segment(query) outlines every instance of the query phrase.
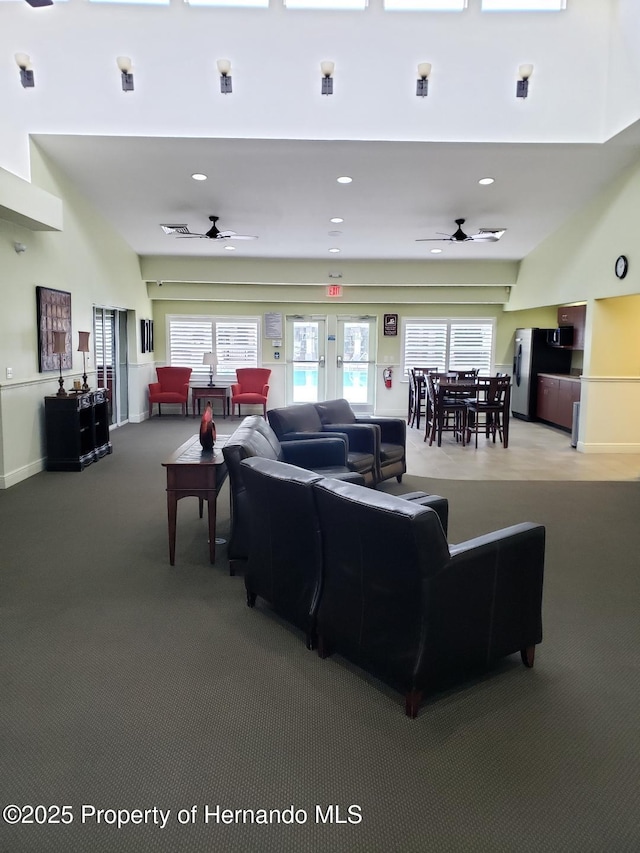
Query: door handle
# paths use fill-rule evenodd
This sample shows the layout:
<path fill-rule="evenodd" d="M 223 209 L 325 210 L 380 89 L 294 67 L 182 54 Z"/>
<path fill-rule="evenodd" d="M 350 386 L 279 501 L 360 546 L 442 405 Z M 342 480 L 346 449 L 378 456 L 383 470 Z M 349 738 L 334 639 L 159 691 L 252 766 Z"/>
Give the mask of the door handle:
<path fill-rule="evenodd" d="M 319 362 L 319 366 L 320 368 L 324 368 L 325 366 L 325 357 L 324 355 L 320 355 L 318 360 Z"/>
<path fill-rule="evenodd" d="M 342 368 L 343 366 L 343 357 L 339 355 L 337 357 L 337 366 L 338 368 Z"/>

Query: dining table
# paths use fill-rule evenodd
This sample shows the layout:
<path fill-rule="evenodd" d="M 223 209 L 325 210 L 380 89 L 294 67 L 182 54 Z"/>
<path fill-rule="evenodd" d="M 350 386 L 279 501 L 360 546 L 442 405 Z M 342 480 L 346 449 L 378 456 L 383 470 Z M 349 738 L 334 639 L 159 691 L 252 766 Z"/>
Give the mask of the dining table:
<path fill-rule="evenodd" d="M 434 382 L 435 402 L 435 435 L 437 435 L 437 445 L 441 447 L 441 437 L 445 420 L 446 408 L 443 404 L 446 398 L 456 398 L 460 401 L 477 399 L 488 386 L 488 377 L 478 377 L 474 379 L 440 378 Z M 507 388 L 502 409 L 500 413 L 502 417 L 502 441 L 504 449 L 508 448 L 509 433 L 510 395 L 511 387 L 510 383 Z M 433 415 L 429 408 L 432 404 L 429 393 L 427 393 L 427 414 L 424 441 L 429 440 L 429 435 L 433 430 Z M 467 422 L 467 411 L 458 431 L 462 434 L 462 444 L 466 444 L 465 437 Z"/>

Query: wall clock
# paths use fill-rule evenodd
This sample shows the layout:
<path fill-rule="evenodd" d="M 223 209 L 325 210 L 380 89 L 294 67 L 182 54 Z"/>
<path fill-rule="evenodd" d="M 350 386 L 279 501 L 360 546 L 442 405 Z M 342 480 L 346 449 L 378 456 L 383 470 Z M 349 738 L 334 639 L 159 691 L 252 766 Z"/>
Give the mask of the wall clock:
<path fill-rule="evenodd" d="M 628 260 L 626 256 L 620 255 L 617 259 L 615 265 L 615 274 L 619 279 L 623 279 L 626 275 L 628 271 Z"/>

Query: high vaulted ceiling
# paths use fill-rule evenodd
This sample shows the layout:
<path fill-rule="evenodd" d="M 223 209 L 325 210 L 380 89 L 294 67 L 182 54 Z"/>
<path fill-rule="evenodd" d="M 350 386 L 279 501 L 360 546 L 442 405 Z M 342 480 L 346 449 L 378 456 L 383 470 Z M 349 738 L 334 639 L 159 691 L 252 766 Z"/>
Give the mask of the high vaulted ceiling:
<path fill-rule="evenodd" d="M 125 6 L 74 0 L 35 10 L 20 0 L 0 0 L 0 85 L 9 121 L 0 126 L 0 165 L 27 178 L 29 135 L 139 254 L 303 259 L 520 260 L 640 155 L 637 120 L 640 115 L 639 5 L 635 0 L 569 0 L 565 13 L 483 13 L 477 0 L 463 13 L 386 13 L 378 0 L 363 12 L 292 12 L 273 2 L 268 10 L 194 8 L 172 0 L 170 7 Z M 259 237 L 251 242 L 184 239 L 162 233 L 160 223 L 187 224 L 194 233 L 208 230 L 210 214 L 221 217 L 217 227 Z M 419 239 L 453 233 L 461 216 L 468 234 L 483 228 L 507 228 L 497 243 L 415 242 Z M 21 88 L 14 53 L 29 53 L 35 74 L 35 88 Z M 527 100 L 515 98 L 518 65 L 526 61 L 535 65 Z M 115 56 L 131 55 L 136 89 L 123 93 Z M 227 56 L 232 62 L 233 93 L 220 94 L 216 60 Z M 433 63 L 428 98 L 415 97 L 418 61 Z M 320 60 L 335 61 L 334 95 L 320 95 Z M 337 184 L 340 174 L 353 177 L 351 185 Z M 477 184 L 486 175 L 496 179 L 490 187 Z M 191 180 L 195 171 L 209 176 L 205 182 Z"/>

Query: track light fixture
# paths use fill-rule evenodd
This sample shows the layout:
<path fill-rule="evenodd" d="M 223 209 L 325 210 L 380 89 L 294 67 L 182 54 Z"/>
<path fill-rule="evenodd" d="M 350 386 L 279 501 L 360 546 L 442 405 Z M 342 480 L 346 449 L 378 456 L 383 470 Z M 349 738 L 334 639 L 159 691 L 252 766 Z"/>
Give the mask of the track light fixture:
<path fill-rule="evenodd" d="M 517 82 L 516 97 L 519 98 L 527 98 L 528 94 L 528 81 L 533 71 L 533 64 L 523 64 L 519 66 L 519 74 L 520 78 Z"/>
<path fill-rule="evenodd" d="M 121 72 L 122 86 L 122 91 L 134 91 L 134 80 L 132 70 L 132 63 L 130 58 L 125 56 L 119 56 L 116 58 L 117 66 Z"/>
<path fill-rule="evenodd" d="M 333 95 L 333 80 L 332 76 L 335 68 L 335 63 L 331 61 L 322 61 L 320 64 L 323 77 L 322 76 L 321 93 L 323 95 Z"/>
<path fill-rule="evenodd" d="M 16 62 L 20 69 L 20 77 L 21 83 L 24 88 L 30 88 L 34 87 L 34 73 L 31 67 L 31 61 L 29 56 L 24 53 L 16 53 L 15 58 Z"/>
<path fill-rule="evenodd" d="M 217 62 L 217 67 L 220 74 L 220 91 L 224 94 L 232 93 L 232 89 L 231 64 L 229 59 L 219 59 Z"/>
<path fill-rule="evenodd" d="M 426 97 L 428 94 L 428 80 L 432 67 L 431 63 L 425 62 L 418 64 L 418 78 L 416 88 L 416 96 L 421 97 Z"/>

